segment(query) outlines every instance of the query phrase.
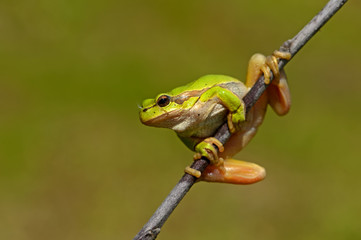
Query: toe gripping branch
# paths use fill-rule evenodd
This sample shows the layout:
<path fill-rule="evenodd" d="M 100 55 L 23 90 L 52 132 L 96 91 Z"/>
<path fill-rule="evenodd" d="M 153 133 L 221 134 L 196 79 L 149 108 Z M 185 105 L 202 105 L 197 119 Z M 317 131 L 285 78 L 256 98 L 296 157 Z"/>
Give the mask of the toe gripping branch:
<path fill-rule="evenodd" d="M 278 64 L 280 59 L 290 60 L 292 56 L 290 52 L 286 51 L 282 51 L 276 50 L 272 53 L 272 55 L 266 57 L 266 61 L 265 65 L 261 67 L 261 71 L 263 72 L 264 78 L 264 83 L 268 85 L 270 82 L 271 76 L 271 72 L 269 71 L 272 71 L 274 78 L 277 81 L 279 79 L 280 75 L 279 64 Z"/>
<path fill-rule="evenodd" d="M 218 157 L 218 151 L 223 153 L 224 149 L 223 145 L 217 138 L 213 137 L 210 137 L 197 144 L 195 148 L 196 153 L 193 158 L 194 158 L 194 161 L 201 159 L 203 157 L 208 160 L 210 164 L 217 166 L 222 166 L 223 164 L 223 159 Z M 185 167 L 185 172 L 197 178 L 201 178 L 201 171 L 200 171 L 189 166 Z"/>

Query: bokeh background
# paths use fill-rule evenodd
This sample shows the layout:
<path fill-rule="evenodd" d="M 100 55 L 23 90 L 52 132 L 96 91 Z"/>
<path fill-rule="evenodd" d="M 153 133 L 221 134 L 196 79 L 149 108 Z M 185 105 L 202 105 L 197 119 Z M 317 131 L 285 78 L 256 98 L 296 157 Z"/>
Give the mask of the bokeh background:
<path fill-rule="evenodd" d="M 247 61 L 255 51 L 268 54 L 294 35 L 322 8 L 327 1 L 304 0 L 300 1 L 247 1 L 227 0 L 222 2 L 213 0 L 185 1 L 113 1 L 62 1 L 58 0 L 14 1 L 0 1 L 0 235 L 0 239 L 28 240 L 35 239 L 73 240 L 78 239 L 132 239 L 141 228 L 181 176 L 185 166 L 190 163 L 193 155 L 170 130 L 152 128 L 141 125 L 138 119 L 138 105 L 144 99 L 188 82 L 208 73 L 225 74 L 244 79 Z M 270 110 L 257 136 L 236 158 L 257 163 L 266 167 L 269 176 L 262 182 L 247 186 L 201 183 L 195 185 L 166 223 L 158 239 L 308 239 L 361 239 L 360 145 L 361 129 L 361 1 L 349 1 L 286 67 L 293 99 L 292 109 L 287 116 L 280 118 Z"/>

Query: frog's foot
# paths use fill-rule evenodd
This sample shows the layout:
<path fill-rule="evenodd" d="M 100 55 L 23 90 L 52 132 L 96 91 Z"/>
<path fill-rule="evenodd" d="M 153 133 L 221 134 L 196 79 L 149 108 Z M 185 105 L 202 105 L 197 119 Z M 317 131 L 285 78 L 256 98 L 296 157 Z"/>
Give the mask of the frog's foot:
<path fill-rule="evenodd" d="M 231 159 L 224 160 L 224 163 L 222 167 L 213 165 L 209 165 L 203 172 L 200 178 L 200 180 L 204 181 L 213 182 L 230 183 L 235 184 L 249 184 L 257 182 L 265 178 L 266 174 L 265 169 L 257 164 L 248 162 Z"/>
<path fill-rule="evenodd" d="M 219 161 L 217 149 L 214 147 L 217 146 L 219 152 L 223 152 L 224 150 L 223 144 L 217 139 L 213 137 L 210 137 L 203 140 L 203 141 L 196 145 L 195 149 L 196 153 L 194 156 L 194 160 L 198 160 L 202 157 L 206 157 L 210 162 L 212 164 L 218 165 L 220 161 Z"/>
<path fill-rule="evenodd" d="M 184 171 L 184 172 L 189 174 L 197 178 L 200 178 L 202 174 L 200 171 L 190 167 L 191 166 L 187 166 Z M 219 158 L 219 164 L 217 165 L 215 165 L 220 172 L 225 173 L 225 169 L 223 165 L 224 163 L 224 162 L 223 158 Z"/>
<path fill-rule="evenodd" d="M 211 165 L 215 165 L 220 168 L 222 168 L 223 164 L 223 159 L 218 157 L 218 153 L 216 147 L 215 149 L 215 145 L 217 147 L 219 152 L 223 152 L 224 150 L 223 144 L 217 139 L 213 137 L 209 137 L 211 138 L 207 138 L 198 144 L 196 145 L 195 150 L 196 152 L 193 158 L 196 160 L 203 158 L 201 157 L 206 157 L 210 162 Z M 201 172 L 198 170 L 194 169 L 189 166 L 185 167 L 185 172 L 189 174 L 198 178 L 201 176 Z"/>
<path fill-rule="evenodd" d="M 280 75 L 279 66 L 278 68 L 278 63 L 280 59 L 284 59 L 288 60 L 292 57 L 291 53 L 287 52 L 284 52 L 276 50 L 277 51 L 274 51 L 272 55 L 266 57 L 266 59 L 265 64 L 261 66 L 260 70 L 263 72 L 264 76 L 264 80 L 265 84 L 269 84 L 271 75 L 270 71 L 272 71 L 274 78 L 275 81 L 279 81 Z"/>
<path fill-rule="evenodd" d="M 227 122 L 229 130 L 231 133 L 235 133 L 240 125 L 241 125 L 241 122 L 245 121 L 245 112 L 244 103 L 242 100 L 241 103 L 237 110 L 234 112 L 230 112 L 227 116 Z"/>

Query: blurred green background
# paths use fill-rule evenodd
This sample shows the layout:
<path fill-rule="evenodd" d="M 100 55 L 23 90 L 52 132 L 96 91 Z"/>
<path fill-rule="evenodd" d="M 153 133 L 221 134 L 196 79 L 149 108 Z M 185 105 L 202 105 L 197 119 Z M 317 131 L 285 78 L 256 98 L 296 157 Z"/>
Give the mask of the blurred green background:
<path fill-rule="evenodd" d="M 208 73 L 225 74 L 244 79 L 247 61 L 254 52 L 268 54 L 294 35 L 322 8 L 327 1 L 304 0 L 300 1 L 239 1 L 235 0 L 165 1 L 80 1 L 59 0 L 13 1 L 0 1 L 0 239 L 60 239 L 132 239 L 141 228 L 181 176 L 185 166 L 190 163 L 193 155 L 170 130 L 152 128 L 141 125 L 138 119 L 138 105 L 144 99 L 188 82 Z M 270 110 L 256 138 L 236 158 L 257 163 L 266 167 L 268 175 L 264 181 L 254 185 L 243 186 L 201 183 L 196 184 L 164 226 L 158 239 L 361 239 L 360 145 L 361 129 L 361 32 L 361 1 L 350 1 L 301 51 L 286 67 L 294 104 L 289 114 L 281 119 Z"/>

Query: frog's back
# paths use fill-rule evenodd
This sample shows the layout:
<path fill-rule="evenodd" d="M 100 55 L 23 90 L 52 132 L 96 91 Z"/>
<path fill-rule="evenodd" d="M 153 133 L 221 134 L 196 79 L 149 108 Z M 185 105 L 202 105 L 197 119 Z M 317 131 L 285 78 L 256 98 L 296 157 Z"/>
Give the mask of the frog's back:
<path fill-rule="evenodd" d="M 170 93 L 170 95 L 177 95 L 186 91 L 190 91 L 203 90 L 216 86 L 220 86 L 232 90 L 228 87 L 230 86 L 234 87 L 239 86 L 244 86 L 244 84 L 240 81 L 232 77 L 224 75 L 206 75 L 194 81 L 189 83 L 186 85 L 173 89 Z"/>

